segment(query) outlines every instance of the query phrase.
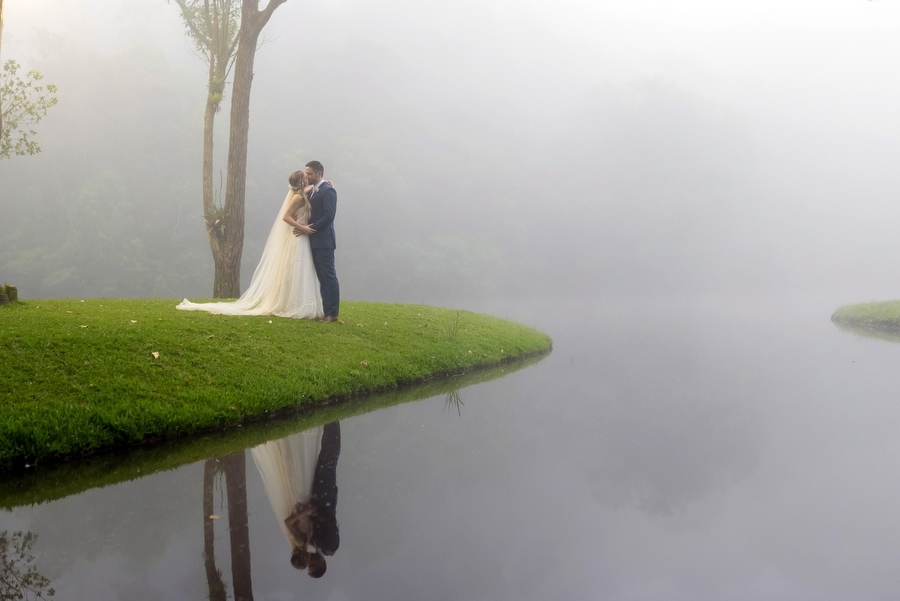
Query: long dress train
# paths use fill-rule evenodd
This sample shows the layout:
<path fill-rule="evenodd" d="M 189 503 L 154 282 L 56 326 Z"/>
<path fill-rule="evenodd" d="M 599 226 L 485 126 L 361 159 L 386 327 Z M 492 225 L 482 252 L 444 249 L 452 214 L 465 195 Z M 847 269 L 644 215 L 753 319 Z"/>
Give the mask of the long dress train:
<path fill-rule="evenodd" d="M 292 318 L 311 319 L 323 316 L 321 292 L 313 263 L 308 236 L 293 236 L 291 227 L 281 219 L 289 205 L 294 192 L 289 190 L 270 232 L 261 257 L 247 290 L 235 301 L 203 303 L 194 303 L 185 299 L 175 308 L 183 310 L 196 310 L 228 315 L 264 315 L 268 314 Z"/>

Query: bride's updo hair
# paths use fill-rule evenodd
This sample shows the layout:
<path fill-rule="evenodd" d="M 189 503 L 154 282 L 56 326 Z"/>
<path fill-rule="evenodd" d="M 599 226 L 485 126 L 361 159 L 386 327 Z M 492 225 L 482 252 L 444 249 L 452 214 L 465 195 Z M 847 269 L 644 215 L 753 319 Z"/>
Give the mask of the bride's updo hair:
<path fill-rule="evenodd" d="M 291 189 L 295 192 L 300 192 L 304 189 L 304 184 L 305 172 L 299 170 L 292 173 L 289 177 L 289 182 Z"/>

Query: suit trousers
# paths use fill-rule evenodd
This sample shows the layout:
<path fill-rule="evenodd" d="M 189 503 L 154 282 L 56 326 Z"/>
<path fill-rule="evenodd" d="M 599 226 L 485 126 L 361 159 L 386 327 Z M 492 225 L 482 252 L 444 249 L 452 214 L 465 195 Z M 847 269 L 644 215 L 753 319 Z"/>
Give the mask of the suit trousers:
<path fill-rule="evenodd" d="M 312 255 L 313 261 L 320 285 L 324 314 L 337 317 L 339 313 L 339 304 L 340 300 L 339 283 L 336 274 L 334 259 L 334 249 L 324 249 L 312 248 Z"/>

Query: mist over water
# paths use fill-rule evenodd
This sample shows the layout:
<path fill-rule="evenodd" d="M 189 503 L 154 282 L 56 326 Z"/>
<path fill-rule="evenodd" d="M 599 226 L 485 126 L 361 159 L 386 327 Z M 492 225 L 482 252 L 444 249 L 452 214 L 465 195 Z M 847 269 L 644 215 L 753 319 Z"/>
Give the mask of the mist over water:
<path fill-rule="evenodd" d="M 313 158 L 321 160 L 339 192 L 337 263 L 346 298 L 411 301 L 542 293 L 692 293 L 797 290 L 845 291 L 848 300 L 894 294 L 888 275 L 897 271 L 896 235 L 900 124 L 897 117 L 900 8 L 885 2 L 621 3 L 541 3 L 500 1 L 436 5 L 411 2 L 288 2 L 276 11 L 257 55 L 252 99 L 243 285 L 248 283 L 291 171 Z M 40 70 L 60 88 L 59 103 L 38 127 L 43 153 L 0 162 L 0 278 L 18 285 L 23 298 L 83 296 L 210 296 L 212 264 L 200 213 L 200 158 L 206 68 L 185 38 L 177 7 L 161 1 L 91 3 L 91 8 L 58 0 L 8 1 L 2 56 Z M 225 135 L 217 140 L 218 169 L 224 167 Z M 227 125 L 227 101 L 217 123 Z"/>
<path fill-rule="evenodd" d="M 262 594 L 316 598 L 667 599 L 884 599 L 896 594 L 896 509 L 897 405 L 896 345 L 839 332 L 827 319 L 837 304 L 898 297 L 900 191 L 900 2 L 855 0 L 515 1 L 289 0 L 273 15 L 256 56 L 252 96 L 242 283 L 246 288 L 286 189 L 288 174 L 314 158 L 323 162 L 338 191 L 336 261 L 345 300 L 420 302 L 481 311 L 532 325 L 554 337 L 554 351 L 531 368 L 455 392 L 459 407 L 439 396 L 342 421 L 343 449 L 337 473 L 342 544 L 323 580 L 297 579 L 255 467 L 247 483 L 255 587 Z M 212 292 L 213 267 L 201 210 L 201 150 L 207 69 L 187 41 L 177 7 L 162 0 L 5 0 L 2 61 L 13 58 L 59 87 L 59 103 L 37 127 L 42 154 L 0 161 L 0 283 L 16 284 L 22 300 L 63 297 L 208 297 Z M 0 529 L 38 532 L 38 566 L 60 591 L 176 599 L 208 596 L 203 576 L 202 465 L 196 464 L 1 514 Z M 225 165 L 228 95 L 217 120 L 217 173 Z M 225 519 L 217 522 L 219 565 L 228 569 Z"/>

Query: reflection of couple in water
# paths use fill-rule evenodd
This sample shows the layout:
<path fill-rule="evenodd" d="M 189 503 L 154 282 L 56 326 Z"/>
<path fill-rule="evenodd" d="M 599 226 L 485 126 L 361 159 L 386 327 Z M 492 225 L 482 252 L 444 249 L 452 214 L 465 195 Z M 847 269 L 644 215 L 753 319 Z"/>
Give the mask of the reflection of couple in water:
<path fill-rule="evenodd" d="M 306 569 L 309 575 L 315 578 L 321 577 L 326 571 L 325 556 L 332 556 L 340 545 L 336 511 L 337 494 L 336 469 L 341 447 L 339 422 L 333 422 L 255 447 L 250 451 L 262 478 L 268 499 L 291 549 L 291 564 L 298 569 Z"/>

